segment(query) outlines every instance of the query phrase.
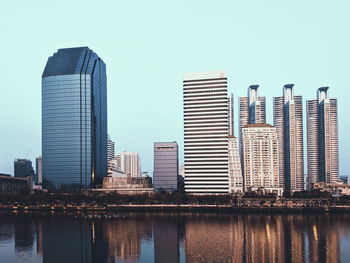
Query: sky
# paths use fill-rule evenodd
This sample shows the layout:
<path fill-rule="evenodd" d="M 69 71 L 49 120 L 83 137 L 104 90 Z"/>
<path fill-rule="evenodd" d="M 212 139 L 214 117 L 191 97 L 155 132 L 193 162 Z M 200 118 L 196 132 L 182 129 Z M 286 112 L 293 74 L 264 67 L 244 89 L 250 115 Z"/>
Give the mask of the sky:
<path fill-rule="evenodd" d="M 350 81 L 350 1 L 344 0 L 329 1 L 325 0 L 264 0 L 218 0 L 136 1 L 102 0 L 96 1 L 62 0 L 58 1 L 40 0 L 0 0 L 0 148 L 0 173 L 13 173 L 13 162 L 15 158 L 29 158 L 35 163 L 35 157 L 41 155 L 41 76 L 48 58 L 60 48 L 87 46 L 99 55 L 107 65 L 108 113 L 108 130 L 112 140 L 116 141 L 116 152 L 129 151 L 140 153 L 143 171 L 153 172 L 153 141 L 178 141 L 181 163 L 183 159 L 182 81 L 184 73 L 224 70 L 228 75 L 229 91 L 235 94 L 235 114 L 237 120 L 237 96 L 246 96 L 248 85 L 259 84 L 260 95 L 267 97 L 267 122 L 272 123 L 273 96 L 281 96 L 283 84 L 294 83 L 295 95 L 303 95 L 305 112 L 305 100 L 316 98 L 317 89 L 322 86 L 330 86 L 330 96 L 338 98 L 340 159 L 340 174 L 350 174 L 350 140 L 348 115 L 350 111 L 350 100 L 346 96 Z M 304 135 L 306 143 L 306 129 Z"/>

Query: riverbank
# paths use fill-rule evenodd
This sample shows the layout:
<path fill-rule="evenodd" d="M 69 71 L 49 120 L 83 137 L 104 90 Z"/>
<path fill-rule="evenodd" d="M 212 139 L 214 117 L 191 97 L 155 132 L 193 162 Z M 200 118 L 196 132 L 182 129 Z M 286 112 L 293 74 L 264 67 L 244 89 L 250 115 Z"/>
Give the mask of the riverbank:
<path fill-rule="evenodd" d="M 350 205 L 322 205 L 322 204 L 306 206 L 256 206 L 252 205 L 248 206 L 226 205 L 217 205 L 175 204 L 126 204 L 124 205 L 108 205 L 104 206 L 96 205 L 0 205 L 0 210 L 5 211 L 31 211 L 74 212 L 172 212 L 209 213 L 284 213 L 350 213 Z"/>

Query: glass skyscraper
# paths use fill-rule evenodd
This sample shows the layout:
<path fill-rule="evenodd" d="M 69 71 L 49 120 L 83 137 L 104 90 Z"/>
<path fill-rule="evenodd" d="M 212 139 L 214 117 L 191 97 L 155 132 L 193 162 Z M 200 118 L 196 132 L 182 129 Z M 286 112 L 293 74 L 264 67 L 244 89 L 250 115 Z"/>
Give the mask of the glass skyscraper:
<path fill-rule="evenodd" d="M 106 65 L 94 52 L 87 47 L 70 48 L 60 49 L 49 58 L 42 76 L 42 153 L 43 185 L 49 188 L 71 187 L 84 188 L 89 187 L 98 182 L 106 175 L 107 165 L 107 101 L 106 78 Z"/>

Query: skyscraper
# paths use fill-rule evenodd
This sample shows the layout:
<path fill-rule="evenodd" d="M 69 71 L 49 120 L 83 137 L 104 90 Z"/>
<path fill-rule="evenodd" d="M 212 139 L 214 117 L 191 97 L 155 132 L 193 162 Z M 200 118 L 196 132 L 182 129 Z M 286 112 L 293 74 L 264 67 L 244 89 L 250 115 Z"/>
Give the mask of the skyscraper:
<path fill-rule="evenodd" d="M 15 159 L 14 164 L 14 176 L 17 177 L 25 177 L 30 176 L 34 177 L 34 171 L 31 160 L 25 159 Z"/>
<path fill-rule="evenodd" d="M 122 172 L 126 173 L 127 176 L 134 177 L 140 177 L 141 175 L 141 171 L 140 158 L 138 153 L 130 152 L 122 152 L 120 155 L 120 168 Z"/>
<path fill-rule="evenodd" d="M 183 85 L 184 121 L 184 157 L 185 161 L 184 165 L 185 175 L 185 191 L 189 193 L 229 193 L 228 158 L 229 110 L 227 88 L 227 76 L 225 72 L 210 72 L 208 73 L 189 73 L 184 76 Z"/>
<path fill-rule="evenodd" d="M 162 189 L 168 191 L 172 191 L 177 189 L 178 178 L 179 174 L 178 161 L 178 146 L 176 142 L 154 142 L 154 166 L 153 181 L 153 185 L 155 190 L 160 190 Z"/>
<path fill-rule="evenodd" d="M 292 191 L 300 191 L 304 189 L 304 170 L 303 147 L 303 115 L 302 96 L 295 96 L 293 88 L 294 84 L 286 84 L 283 89 L 283 96 L 277 97 L 274 98 L 274 126 L 276 127 L 279 141 L 279 160 L 280 182 L 281 187 L 283 187 L 287 190 Z"/>
<path fill-rule="evenodd" d="M 261 187 L 265 188 L 267 191 L 276 193 L 281 196 L 284 188 L 280 186 L 279 175 L 278 141 L 276 128 L 269 124 L 246 124 L 242 130 L 243 153 L 244 189 L 245 191 L 250 190 L 254 191 Z"/>
<path fill-rule="evenodd" d="M 339 180 L 339 170 L 338 135 L 338 122 L 337 99 L 329 97 L 328 91 L 329 87 L 322 87 L 318 89 L 317 100 L 307 100 L 307 138 L 308 160 L 308 169 L 309 183 L 313 183 L 319 181 L 323 181 L 328 183 L 332 183 Z"/>
<path fill-rule="evenodd" d="M 259 85 L 251 85 L 248 89 L 247 97 L 239 97 L 239 127 L 240 145 L 241 159 L 243 159 L 242 152 L 242 129 L 245 125 L 249 124 L 260 123 L 266 123 L 266 97 L 259 97 L 258 91 Z"/>
<path fill-rule="evenodd" d="M 109 136 L 108 135 L 107 151 L 107 160 L 109 161 L 115 158 L 115 142 L 111 140 Z"/>
<path fill-rule="evenodd" d="M 107 164 L 107 101 L 106 78 L 106 65 L 94 52 L 87 47 L 70 48 L 60 49 L 49 58 L 42 76 L 42 144 L 44 185 L 50 188 L 66 186 L 81 188 L 88 187 L 101 181 L 106 174 Z"/>
<path fill-rule="evenodd" d="M 243 127 L 247 124 L 262 123 L 266 123 L 266 97 L 259 97 L 258 93 L 258 89 L 259 85 L 251 85 L 248 89 L 248 97 L 239 97 L 239 120 L 240 134 Z"/>

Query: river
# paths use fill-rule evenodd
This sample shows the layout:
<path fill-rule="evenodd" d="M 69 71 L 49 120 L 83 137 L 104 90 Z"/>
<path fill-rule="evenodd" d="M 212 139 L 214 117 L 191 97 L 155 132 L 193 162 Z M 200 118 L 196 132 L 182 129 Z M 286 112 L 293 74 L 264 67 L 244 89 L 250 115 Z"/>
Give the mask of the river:
<path fill-rule="evenodd" d="M 51 213 L 4 213 L 0 213 L 0 262 L 8 263 L 15 262 L 47 263 L 92 262 L 167 262 L 271 262 L 350 262 L 350 214 L 204 214 L 175 214 L 119 213 L 105 214 L 73 213 L 69 214 Z"/>

